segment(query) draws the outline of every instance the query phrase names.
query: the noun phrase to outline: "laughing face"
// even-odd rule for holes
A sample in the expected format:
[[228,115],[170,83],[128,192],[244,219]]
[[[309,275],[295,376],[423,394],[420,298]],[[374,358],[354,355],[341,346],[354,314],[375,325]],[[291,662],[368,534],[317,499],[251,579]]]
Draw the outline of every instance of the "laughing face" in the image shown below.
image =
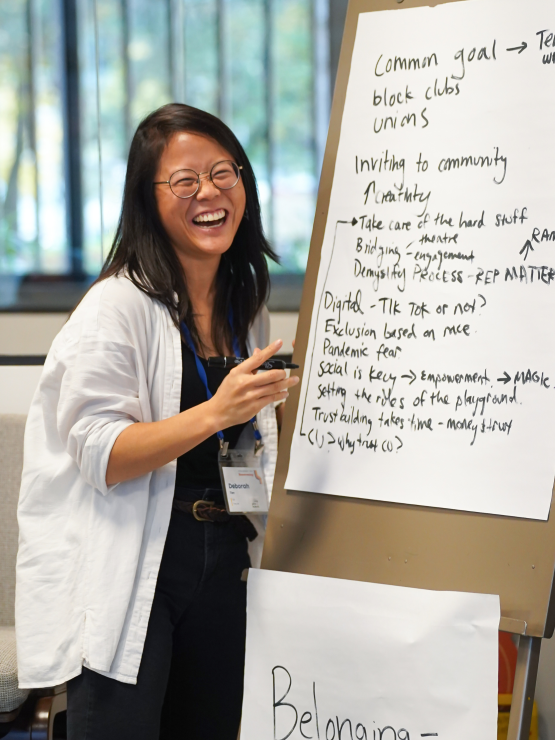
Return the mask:
[[229,152],[211,138],[188,132],[180,132],[171,138],[161,157],[155,181],[168,181],[173,173],[183,169],[191,169],[201,174],[201,185],[195,196],[185,199],[175,196],[168,184],[155,185],[155,194],[160,218],[173,247],[185,270],[191,260],[210,260],[219,261],[221,255],[229,249],[245,212],[246,196],[241,178],[233,188],[221,191],[210,181],[208,174],[214,164],[223,160],[234,160]]

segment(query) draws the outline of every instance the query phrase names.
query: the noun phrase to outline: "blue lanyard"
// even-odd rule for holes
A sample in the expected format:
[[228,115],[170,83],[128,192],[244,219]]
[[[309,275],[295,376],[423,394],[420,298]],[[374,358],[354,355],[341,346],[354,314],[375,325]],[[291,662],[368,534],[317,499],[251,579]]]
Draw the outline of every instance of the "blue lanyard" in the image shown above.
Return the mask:
[[[206,371],[201,361],[196,352],[195,346],[188,328],[184,322],[181,322],[181,327],[185,341],[188,347],[192,352],[194,357],[198,375],[206,390],[207,400],[211,399],[213,395],[208,386]],[[262,437],[257,424],[256,417],[251,418],[255,440],[255,453],[259,452],[263,449]],[[233,325],[232,312],[230,308],[228,318],[232,331],[232,340],[233,350],[236,357],[241,357],[241,351],[238,339],[233,330]],[[217,435],[223,455],[227,455],[227,448],[229,443],[225,443],[224,433],[220,430]]]

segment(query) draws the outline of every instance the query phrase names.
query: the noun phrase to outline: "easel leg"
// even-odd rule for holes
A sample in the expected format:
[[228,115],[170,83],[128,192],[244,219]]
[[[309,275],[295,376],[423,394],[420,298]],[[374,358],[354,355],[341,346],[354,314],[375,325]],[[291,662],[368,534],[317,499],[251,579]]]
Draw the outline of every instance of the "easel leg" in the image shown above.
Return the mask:
[[530,729],[534,696],[538,671],[541,642],[542,638],[521,636],[519,643],[518,654],[507,740],[528,740]]

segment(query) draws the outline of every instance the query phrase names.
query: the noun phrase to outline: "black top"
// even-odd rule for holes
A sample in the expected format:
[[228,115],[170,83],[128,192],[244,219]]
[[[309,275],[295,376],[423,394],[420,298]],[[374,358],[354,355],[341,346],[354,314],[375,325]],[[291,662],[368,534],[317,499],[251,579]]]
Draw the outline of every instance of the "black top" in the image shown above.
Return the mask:
[[[212,487],[221,485],[218,464],[218,455],[220,447],[217,435],[213,435],[177,459],[176,486],[181,487],[193,486]],[[182,382],[180,412],[189,409],[207,400],[206,390],[198,374],[194,357],[190,349],[182,341]],[[230,371],[230,369],[208,367],[206,360],[201,358],[207,377],[209,388],[214,395],[223,380]],[[225,441],[229,443],[229,447],[233,449],[246,424],[240,424],[223,430]]]

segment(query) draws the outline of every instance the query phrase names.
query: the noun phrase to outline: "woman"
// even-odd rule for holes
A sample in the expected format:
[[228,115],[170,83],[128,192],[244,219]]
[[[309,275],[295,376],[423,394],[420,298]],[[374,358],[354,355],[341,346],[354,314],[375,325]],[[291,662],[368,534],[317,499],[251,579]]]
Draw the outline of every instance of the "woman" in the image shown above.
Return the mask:
[[[245,585],[240,575],[249,564],[246,540],[257,535],[249,519],[225,516],[217,459],[220,442],[249,447],[262,433],[262,463],[267,484],[271,486],[277,434],[274,407],[297,381],[278,369],[257,374],[255,369],[281,347],[280,341],[267,346],[267,315],[263,306],[269,284],[265,256],[275,258],[263,235],[254,174],[243,150],[233,133],[217,118],[188,106],[173,104],[159,109],[141,122],[131,145],[122,211],[114,245],[101,274],[52,345],[28,418],[19,513],[20,533],[16,610],[19,678],[21,687],[39,687],[68,682],[68,728],[70,740],[109,740],[175,738],[235,740],[240,717],[245,633]],[[234,354],[255,354],[230,372],[207,367],[207,356]]]

